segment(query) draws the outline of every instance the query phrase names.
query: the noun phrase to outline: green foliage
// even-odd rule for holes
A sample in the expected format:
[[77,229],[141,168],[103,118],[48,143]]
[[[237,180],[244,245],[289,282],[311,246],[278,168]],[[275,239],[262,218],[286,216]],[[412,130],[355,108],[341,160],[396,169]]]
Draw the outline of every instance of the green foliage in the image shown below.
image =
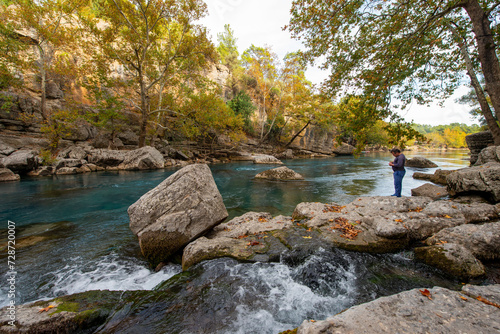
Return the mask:
[[435,126],[414,124],[413,128],[423,134],[431,145],[438,146],[444,146],[456,148],[466,147],[465,136],[482,131],[482,127],[476,124],[470,125],[459,123],[452,123],[448,125],[441,125]]
[[55,154],[53,150],[50,150],[42,149],[39,155],[42,161],[42,165],[45,166],[51,166],[55,163],[57,159]]
[[257,107],[253,105],[251,98],[245,92],[241,91],[231,100],[227,102],[227,105],[233,110],[236,115],[241,115],[244,121],[245,129],[250,130],[251,128],[251,116]]
[[50,116],[49,119],[45,121],[41,128],[41,132],[49,141],[49,146],[51,147],[52,153],[56,151],[59,145],[60,140],[65,137],[71,135],[73,129],[75,129],[75,125],[76,121],[79,117],[77,110],[67,109],[54,111]]
[[220,56],[221,63],[227,66],[232,72],[239,64],[239,53],[236,44],[237,39],[234,36],[234,31],[231,29],[229,24],[224,24],[224,32],[217,35],[217,39],[219,43],[217,50]]
[[239,139],[242,134],[243,122],[241,115],[236,115],[230,107],[216,94],[212,92],[193,94],[188,97],[184,105],[181,107],[179,113],[183,116],[175,118],[174,127],[188,138],[193,139],[198,139],[213,140],[219,134],[226,134],[230,136],[234,139]]

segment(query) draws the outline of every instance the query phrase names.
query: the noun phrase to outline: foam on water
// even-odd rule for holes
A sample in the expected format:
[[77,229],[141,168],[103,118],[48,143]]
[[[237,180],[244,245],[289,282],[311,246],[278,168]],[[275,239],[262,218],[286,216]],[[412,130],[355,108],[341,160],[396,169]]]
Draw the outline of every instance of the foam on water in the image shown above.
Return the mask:
[[117,254],[112,254],[101,257],[97,261],[85,263],[81,258],[75,258],[72,264],[53,272],[47,274],[49,281],[45,286],[41,287],[44,295],[49,298],[62,295],[78,293],[93,290],[150,290],[160,283],[170,278],[181,271],[181,267],[177,265],[170,265],[163,267],[160,271],[155,272],[145,266],[146,264],[132,258],[119,258]]
[[322,319],[334,314],[351,305],[356,295],[356,287],[355,268],[349,265],[346,269],[331,262],[326,266],[327,272],[319,272],[313,284],[307,280],[304,273],[306,268],[316,267],[319,261],[326,261],[320,256],[311,256],[306,262],[296,267],[292,268],[284,264],[273,264],[237,265],[229,269],[232,275],[244,278],[245,282],[234,296],[237,314],[234,321],[224,333],[274,333],[297,327],[297,321],[307,319]]

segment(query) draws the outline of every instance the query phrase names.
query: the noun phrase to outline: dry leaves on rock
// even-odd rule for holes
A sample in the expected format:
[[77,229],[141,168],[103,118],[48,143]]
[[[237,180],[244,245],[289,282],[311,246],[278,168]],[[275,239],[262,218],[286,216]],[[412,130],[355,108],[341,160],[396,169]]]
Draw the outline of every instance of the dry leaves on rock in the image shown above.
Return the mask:
[[343,208],[345,208],[345,206],[341,206],[325,205],[325,208],[323,209],[323,213],[331,212],[340,213]]
[[349,223],[347,219],[342,217],[338,217],[333,220],[336,224],[332,227],[330,227],[330,230],[338,230],[343,233],[340,236],[347,239],[354,240],[360,232],[363,232],[360,230],[355,228],[353,224]]
[[423,289],[425,290],[419,290],[422,295],[426,297],[430,300],[432,300],[430,291],[427,289]]

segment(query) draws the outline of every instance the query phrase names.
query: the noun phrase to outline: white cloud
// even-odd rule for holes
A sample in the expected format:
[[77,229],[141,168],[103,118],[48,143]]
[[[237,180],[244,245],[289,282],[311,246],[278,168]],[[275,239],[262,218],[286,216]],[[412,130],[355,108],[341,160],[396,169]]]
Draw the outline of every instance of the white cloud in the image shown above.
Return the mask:
[[[225,24],[230,24],[237,39],[237,44],[240,54],[253,44],[257,46],[269,45],[282,60],[286,53],[299,50],[303,47],[300,42],[292,39],[290,33],[281,29],[289,23],[289,14],[292,0],[205,0],[210,14],[199,22],[209,29],[212,40],[217,45],[217,34],[223,32]],[[471,121],[468,111],[468,107],[454,102],[456,98],[464,93],[463,89],[446,101],[444,109],[435,103],[428,107],[415,104],[401,114],[408,121],[413,120],[417,123],[434,125],[447,124],[456,122],[469,124],[478,123]],[[314,83],[319,84],[328,77],[328,73],[316,68],[310,68],[306,74],[308,79]]]

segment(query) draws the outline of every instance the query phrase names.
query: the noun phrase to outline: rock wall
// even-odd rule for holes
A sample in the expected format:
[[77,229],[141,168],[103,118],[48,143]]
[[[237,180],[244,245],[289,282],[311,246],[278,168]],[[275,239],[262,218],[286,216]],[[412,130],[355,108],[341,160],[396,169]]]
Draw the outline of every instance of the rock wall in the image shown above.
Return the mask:
[[475,164],[477,160],[479,154],[481,150],[489,146],[494,145],[493,137],[490,131],[481,132],[469,135],[465,137],[467,145],[471,152],[470,163],[471,166]]
[[325,154],[332,154],[334,149],[334,142],[335,132],[331,130],[322,128],[317,126],[309,126],[302,134],[298,136],[290,146],[291,147],[297,149],[302,149],[314,152]]

